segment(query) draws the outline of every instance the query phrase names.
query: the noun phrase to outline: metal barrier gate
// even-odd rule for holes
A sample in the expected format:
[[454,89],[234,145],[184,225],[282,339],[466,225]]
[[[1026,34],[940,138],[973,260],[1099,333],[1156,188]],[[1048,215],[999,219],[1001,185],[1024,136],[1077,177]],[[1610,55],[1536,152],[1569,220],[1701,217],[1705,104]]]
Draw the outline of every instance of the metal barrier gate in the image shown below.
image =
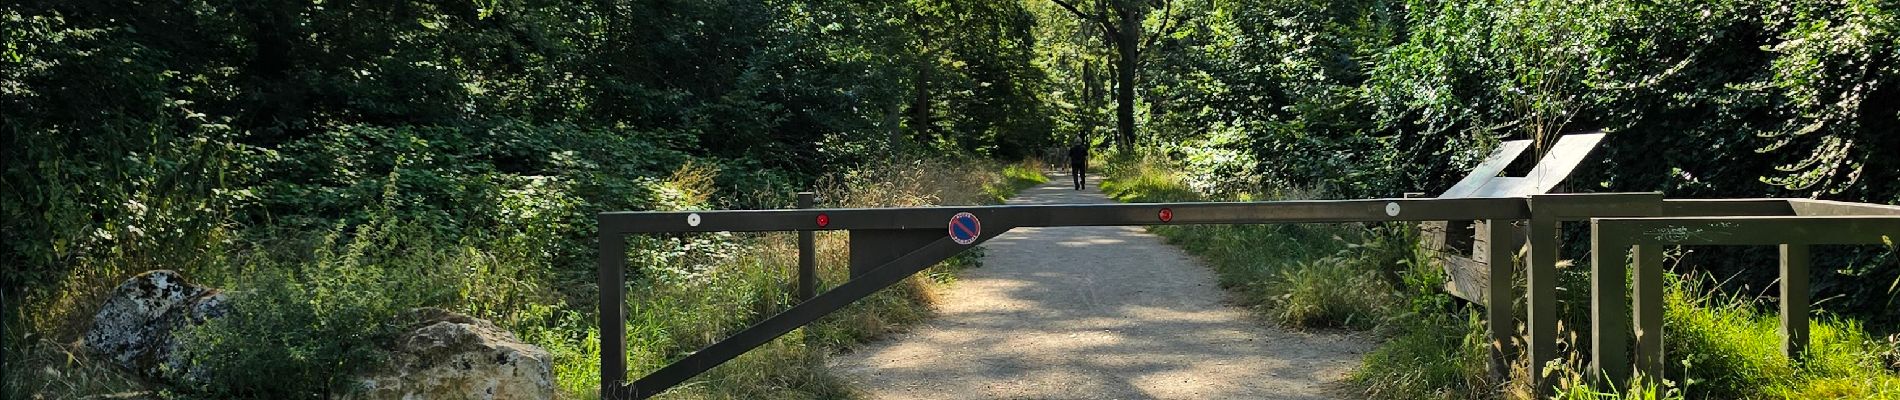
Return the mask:
[[[1018,227],[1441,221],[1484,221],[1497,227],[1522,221],[1528,224],[1526,284],[1527,353],[1532,366],[1555,359],[1557,330],[1555,298],[1559,227],[1565,221],[1589,221],[1593,227],[1591,340],[1593,344],[1590,372],[1617,385],[1628,380],[1632,367],[1626,354],[1631,337],[1636,341],[1636,370],[1655,376],[1661,373],[1661,300],[1659,244],[1766,244],[1783,246],[1783,345],[1793,357],[1806,345],[1806,247],[1811,244],[1879,243],[1900,238],[1900,207],[1793,199],[1667,200],[1659,193],[1607,193],[1485,198],[1411,198],[1261,202],[1040,205],[862,209],[809,209],[681,212],[614,212],[599,214],[600,252],[599,264],[602,398],[644,400],[984,241]],[[624,278],[627,234],[721,232],[801,231],[800,304],[629,383],[626,379]],[[810,231],[849,231],[850,281],[813,296]],[[1499,345],[1493,357],[1508,357],[1516,324],[1511,308],[1512,264],[1494,261],[1488,269],[1491,283],[1486,289],[1488,335]],[[1634,331],[1623,317],[1630,308],[1623,258],[1612,250],[1637,247]],[[1512,260],[1517,250],[1493,245],[1491,260]],[[1492,229],[1496,242],[1505,242],[1506,229]],[[1539,391],[1551,384],[1540,377]],[[802,197],[801,206],[810,206],[809,195]]]

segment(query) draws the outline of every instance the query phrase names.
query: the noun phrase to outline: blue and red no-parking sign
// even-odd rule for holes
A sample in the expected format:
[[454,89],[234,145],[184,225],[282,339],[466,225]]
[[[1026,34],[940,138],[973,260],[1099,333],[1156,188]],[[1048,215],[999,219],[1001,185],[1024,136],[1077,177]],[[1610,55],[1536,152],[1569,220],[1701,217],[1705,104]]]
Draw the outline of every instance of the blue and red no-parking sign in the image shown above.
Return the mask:
[[948,226],[948,231],[949,237],[959,244],[966,245],[973,244],[981,234],[981,224],[977,217],[968,212],[960,212],[952,217],[949,221]]

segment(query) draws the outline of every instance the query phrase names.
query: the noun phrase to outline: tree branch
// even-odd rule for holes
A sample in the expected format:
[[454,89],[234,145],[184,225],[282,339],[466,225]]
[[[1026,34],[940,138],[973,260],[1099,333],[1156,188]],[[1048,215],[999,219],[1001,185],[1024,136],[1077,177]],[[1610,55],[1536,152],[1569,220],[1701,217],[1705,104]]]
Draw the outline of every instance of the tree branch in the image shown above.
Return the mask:
[[1102,16],[1083,12],[1073,5],[1063,0],[1050,0],[1082,19],[1092,21],[1102,26],[1105,30],[1106,34],[1112,37],[1119,36],[1121,34],[1108,19]]
[[1174,1],[1164,0],[1165,6],[1164,12],[1162,18],[1163,25],[1157,30],[1151,33],[1144,41],[1141,48],[1146,49],[1151,47],[1159,37],[1166,35],[1171,35],[1173,29],[1179,29],[1179,24],[1174,23],[1178,20],[1169,18],[1175,3]]

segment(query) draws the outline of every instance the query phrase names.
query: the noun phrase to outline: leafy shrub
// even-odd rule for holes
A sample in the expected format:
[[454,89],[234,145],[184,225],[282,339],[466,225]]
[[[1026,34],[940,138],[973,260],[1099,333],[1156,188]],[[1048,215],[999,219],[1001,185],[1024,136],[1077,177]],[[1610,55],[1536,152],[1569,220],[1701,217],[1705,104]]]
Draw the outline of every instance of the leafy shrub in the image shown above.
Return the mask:
[[313,262],[299,266],[251,265],[245,283],[232,294],[230,314],[180,333],[181,348],[191,367],[186,383],[193,391],[209,396],[231,398],[324,398],[350,390],[349,376],[378,365],[380,354],[377,345],[394,334],[395,316],[414,307],[445,303],[455,289],[438,284],[442,254],[434,252],[422,231],[390,222],[362,227],[348,243],[335,243],[345,232],[335,231],[318,247]]

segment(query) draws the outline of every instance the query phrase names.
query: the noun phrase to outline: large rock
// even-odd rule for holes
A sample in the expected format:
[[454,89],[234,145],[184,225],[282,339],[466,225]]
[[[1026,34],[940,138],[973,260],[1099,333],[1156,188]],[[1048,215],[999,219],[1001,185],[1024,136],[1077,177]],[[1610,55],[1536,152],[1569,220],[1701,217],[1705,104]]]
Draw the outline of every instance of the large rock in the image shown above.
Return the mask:
[[154,270],[137,275],[119,285],[94,318],[94,326],[85,336],[86,345],[92,350],[108,356],[112,362],[148,378],[171,379],[190,375],[184,360],[176,357],[177,344],[173,339],[173,331],[224,315],[230,309],[222,291],[190,283],[178,272],[167,270]]
[[543,349],[520,342],[515,336],[487,321],[432,308],[424,308],[411,312],[409,329],[393,340],[389,363],[356,380],[362,387],[349,398],[372,400],[436,399],[441,400],[476,399],[552,399],[554,392],[551,371],[551,356]]

